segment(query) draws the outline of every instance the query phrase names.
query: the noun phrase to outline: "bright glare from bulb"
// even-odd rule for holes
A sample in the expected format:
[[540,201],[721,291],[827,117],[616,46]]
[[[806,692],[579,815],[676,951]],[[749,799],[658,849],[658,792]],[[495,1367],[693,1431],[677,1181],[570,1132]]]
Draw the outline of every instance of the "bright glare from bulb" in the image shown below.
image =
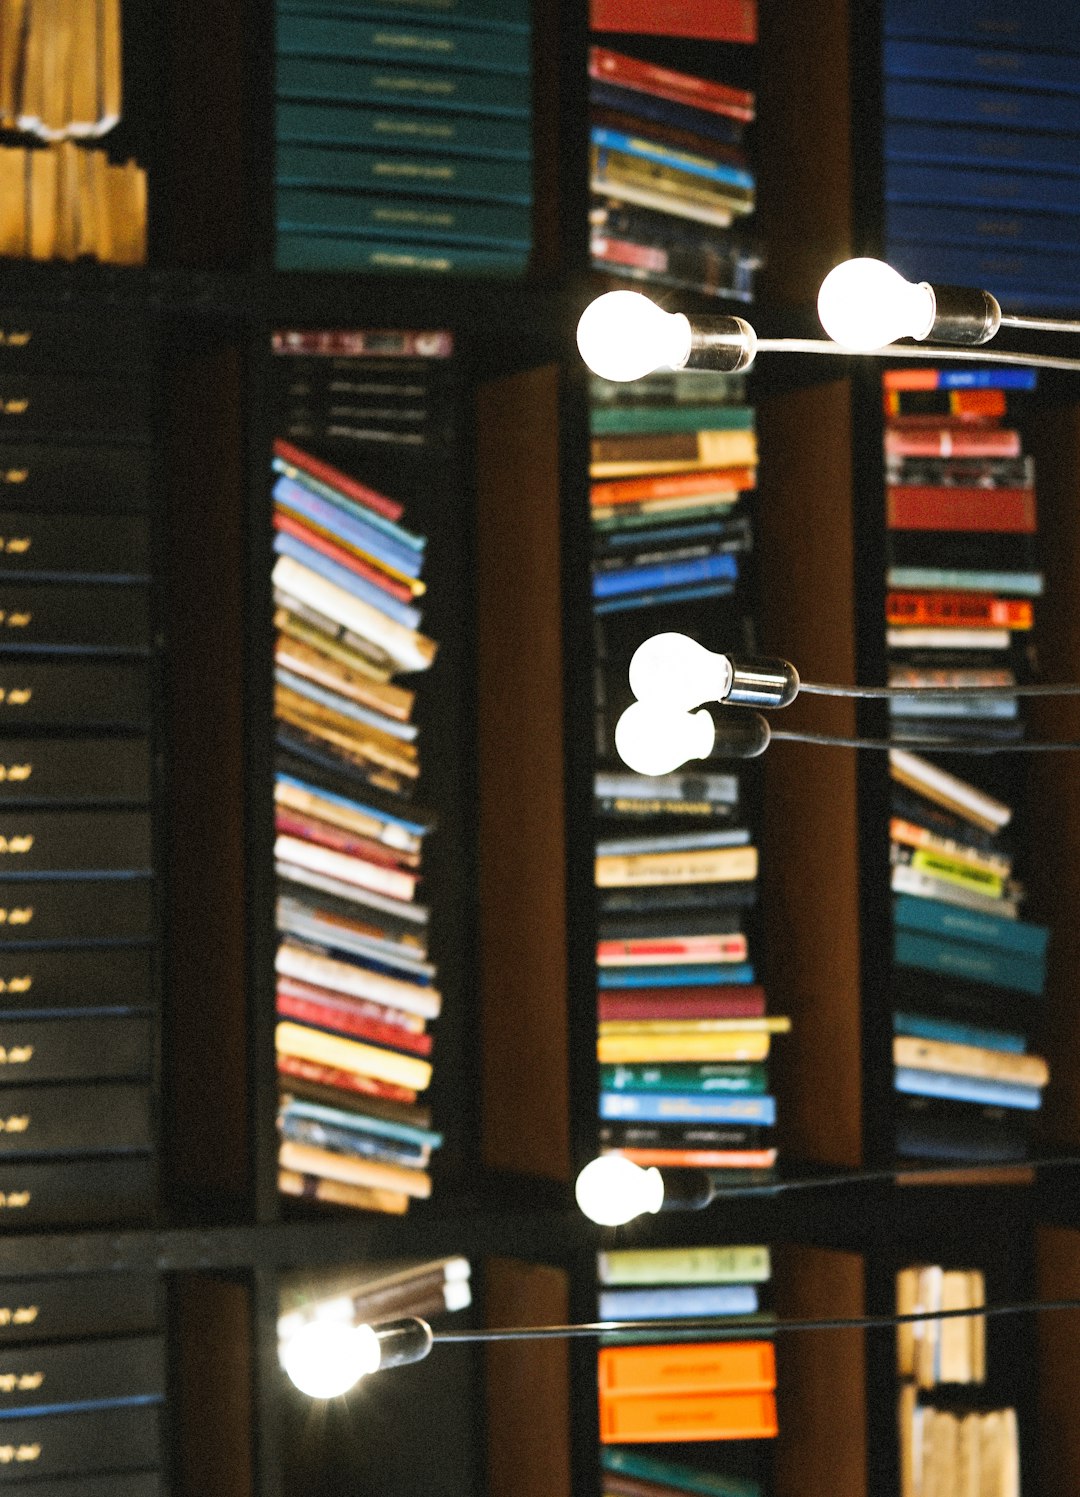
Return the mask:
[[642,643],[635,652],[629,665],[629,684],[637,701],[685,713],[705,702],[722,702],[730,692],[733,676],[732,665],[727,656],[710,651],[688,636],[673,631],[654,636]]
[[380,1344],[374,1331],[367,1325],[356,1326],[339,1321],[314,1319],[310,1321],[282,1342],[279,1353],[282,1366],[296,1388],[313,1399],[324,1400],[338,1397],[349,1391],[363,1376],[377,1371],[380,1360]]
[[577,1178],[575,1189],[577,1202],[584,1215],[597,1224],[607,1226],[622,1225],[645,1213],[657,1213],[661,1208],[664,1196],[663,1180],[659,1170],[654,1167],[643,1169],[624,1156],[617,1154],[606,1154],[593,1160],[583,1168]]
[[593,373],[613,382],[632,382],[660,369],[678,369],[685,365],[690,353],[691,327],[684,314],[666,312],[648,298],[636,292],[615,291],[601,295],[586,308],[578,323],[577,342],[582,359]]
[[615,730],[615,745],[620,758],[633,771],[650,777],[670,773],[691,759],[705,759],[712,752],[715,740],[715,728],[710,714],[705,710],[690,713],[666,708],[650,702],[636,701],[622,713]]
[[849,260],[837,266],[825,277],[818,294],[818,315],[825,332],[838,344],[853,351],[872,351],[904,337],[922,340],[930,333],[936,314],[936,301],[932,287],[927,283],[911,284],[890,266],[879,260],[864,257]]

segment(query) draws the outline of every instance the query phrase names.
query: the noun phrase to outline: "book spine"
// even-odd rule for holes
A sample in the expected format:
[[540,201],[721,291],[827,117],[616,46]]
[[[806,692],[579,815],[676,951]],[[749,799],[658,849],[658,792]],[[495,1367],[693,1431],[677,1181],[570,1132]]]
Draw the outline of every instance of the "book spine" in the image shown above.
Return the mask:
[[294,14],[281,8],[277,15],[276,44],[278,55],[431,66],[528,76],[530,69],[530,38],[527,31],[409,24],[402,18],[392,25],[353,17]]
[[712,1033],[629,1035],[599,1036],[597,1046],[598,1061],[603,1064],[698,1061],[762,1061],[769,1055],[770,1033]]
[[280,270],[367,271],[391,274],[447,275],[455,273],[518,276],[524,273],[529,258],[525,249],[506,249],[495,245],[483,247],[461,244],[415,245],[403,230],[401,242],[350,235],[316,234],[301,231],[278,233],[274,260]]
[[491,161],[532,162],[531,135],[526,120],[494,119],[477,116],[398,109],[359,108],[329,103],[278,102],[276,109],[276,137],[279,145],[311,145],[342,146],[381,151],[391,149],[443,156],[460,155]]
[[890,529],[910,530],[986,531],[1016,533],[1034,533],[1036,528],[1034,491],[1025,489],[1009,490],[954,489],[891,485],[887,489],[887,522]]
[[1028,922],[1014,921],[962,910],[940,903],[901,897],[894,903],[894,921],[901,927],[939,935],[955,941],[969,942],[992,947],[1037,961],[1045,959],[1049,938],[1049,928]]
[[[289,1021],[282,1021],[276,1025],[276,1044],[279,1052],[331,1067],[354,1071],[419,1091],[425,1090],[430,1083],[432,1068],[427,1061],[317,1030]],[[312,1172],[300,1165],[287,1166],[283,1158],[282,1165],[296,1168],[302,1173]]]
[[656,1123],[673,1122],[729,1122],[773,1126],[776,1120],[776,1103],[772,1096],[726,1097],[662,1093],[639,1094],[601,1091],[600,1096],[600,1118],[607,1120],[633,1120]]
[[655,994],[638,990],[617,992],[603,991],[598,994],[597,1013],[599,1021],[660,1019],[668,1017],[705,1018],[725,1018],[758,1017],[764,1013],[764,992],[748,984],[742,991],[746,993],[746,998],[738,996],[740,989],[730,996],[722,989],[693,990],[688,997],[673,998],[669,989]]
[[596,859],[595,873],[597,886],[603,888],[641,885],[754,880],[757,876],[758,867],[757,848],[750,847],[712,850],[705,853],[684,853],[641,855],[631,858]]
[[1001,988],[1014,989],[1041,997],[1045,982],[1044,964],[990,948],[965,945],[912,931],[900,929],[894,933],[894,959],[898,966],[906,966]]
[[280,438],[275,438],[273,445],[275,455],[331,487],[343,496],[379,513],[392,523],[400,520],[404,511],[404,506],[362,483],[332,465],[321,460]]
[[399,192],[420,196],[465,198],[524,205],[532,202],[532,176],[530,163],[473,158],[462,155],[420,155],[396,152],[282,143],[278,148],[275,167],[277,184],[286,187],[322,187],[351,191]]
[[601,1347],[598,1353],[598,1384],[601,1397],[618,1398],[681,1392],[769,1391],[776,1387],[776,1364],[772,1342],[746,1340],[651,1346]]
[[530,25],[529,0],[281,0],[281,9],[296,15],[339,15],[352,18],[383,18],[395,21],[406,20],[428,22],[432,20],[451,23],[455,25],[505,29],[528,32]]
[[618,1249],[598,1253],[598,1273],[601,1283],[610,1286],[664,1284],[765,1282],[771,1277],[771,1255],[766,1246],[699,1247],[660,1249]]
[[936,1071],[970,1077],[999,1080],[1035,1088],[1044,1088],[1049,1081],[1049,1068],[1042,1057],[943,1041],[896,1035],[893,1042],[893,1060],[897,1067]]
[[531,243],[532,222],[530,208],[521,205],[456,201],[436,202],[419,198],[336,193],[317,189],[285,187],[278,191],[276,201],[277,227],[284,233],[324,235],[346,240],[397,239],[413,244],[439,243],[527,251]]
[[632,1092],[675,1091],[711,1094],[763,1094],[767,1085],[764,1066],[730,1064],[710,1065],[645,1065],[610,1065],[601,1068],[600,1083],[602,1089]]
[[913,368],[883,371],[882,386],[886,391],[996,389],[1032,391],[1036,388],[1037,370],[1027,368],[1012,368],[1004,367],[952,369]]
[[754,97],[752,93],[648,63],[595,45],[589,52],[589,76],[597,80],[656,95],[695,109],[728,115],[749,123],[754,117]]
[[[885,113],[888,118],[952,125],[976,125],[1070,133],[1075,134],[1077,129],[1076,102],[1070,95],[987,87],[980,88],[917,80],[912,81],[887,78],[885,82]],[[927,184],[930,201],[949,201],[936,197],[933,185]]]
[[728,552],[720,555],[674,563],[625,568],[615,572],[594,575],[592,587],[594,597],[602,598],[722,580],[733,582],[737,580],[739,571],[737,558]]
[[599,1294],[599,1318],[603,1320],[629,1320],[755,1314],[758,1309],[758,1294],[752,1285],[728,1285],[677,1288],[605,1290]]
[[636,0],[590,0],[590,28],[595,31],[621,32],[682,37],[734,43],[753,43],[757,41],[757,0],[664,0],[645,11]]
[[963,570],[942,568],[890,567],[886,576],[887,586],[899,588],[944,590],[948,591],[1001,592],[1036,597],[1043,596],[1045,579],[1041,572],[1022,572]]
[[995,428],[962,430],[944,427],[939,429],[928,428],[916,429],[888,427],[885,434],[885,452],[887,457],[972,458],[998,458],[1015,459],[1021,456],[1020,434],[1017,430]]
[[650,1442],[772,1438],[777,1432],[775,1396],[770,1393],[732,1393],[716,1395],[699,1394],[676,1397],[632,1398],[604,1398],[600,1406],[600,1437],[603,1442]]
[[672,1485],[696,1497],[761,1497],[761,1487],[754,1481],[710,1472],[692,1471],[681,1465],[644,1455],[636,1451],[607,1447],[600,1452],[602,1468],[605,1472],[639,1478],[643,1482]]
[[1018,1055],[1023,1054],[1027,1048],[1027,1038],[1023,1033],[995,1030],[948,1019],[906,1012],[895,1012],[893,1023],[895,1034],[962,1045],[968,1045]]
[[776,1163],[777,1149],[721,1149],[620,1147],[617,1152],[644,1168],[668,1168],[735,1169],[740,1170],[771,1169]]
[[897,1091],[910,1095],[941,1097],[1027,1111],[1037,1110],[1041,1106],[1042,1094],[1039,1088],[1011,1084],[1003,1081],[904,1067],[895,1071],[895,1084]]
[[674,172],[753,192],[755,187],[755,178],[750,172],[723,162],[709,159],[673,149],[644,138],[602,126],[592,125],[590,132],[591,142],[598,147],[669,168]]
[[756,436],[752,430],[702,430],[657,433],[634,433],[617,436],[593,438],[591,442],[591,461],[595,476],[603,476],[595,472],[598,467],[621,463],[654,462],[660,464],[670,461],[693,463],[704,468],[727,467],[746,467],[757,462]]
[[754,414],[752,408],[740,406],[619,406],[599,407],[594,404],[590,413],[590,428],[593,436],[611,436],[724,429],[753,430]]
[[968,593],[890,591],[886,598],[886,620],[888,624],[920,627],[1003,628],[1011,630],[1030,630],[1033,625],[1033,609],[1029,602]]
[[530,80],[528,76],[401,66],[389,67],[368,63],[289,56],[278,56],[275,80],[279,99],[308,103],[317,101],[399,107],[404,105],[432,111],[453,110],[471,111],[477,114],[528,119],[531,106]]
[[624,966],[598,969],[597,984],[600,990],[615,989],[621,991],[629,989],[713,988],[717,985],[753,984],[755,979],[754,967],[749,963],[721,964],[682,964],[666,967],[657,965],[635,968]]

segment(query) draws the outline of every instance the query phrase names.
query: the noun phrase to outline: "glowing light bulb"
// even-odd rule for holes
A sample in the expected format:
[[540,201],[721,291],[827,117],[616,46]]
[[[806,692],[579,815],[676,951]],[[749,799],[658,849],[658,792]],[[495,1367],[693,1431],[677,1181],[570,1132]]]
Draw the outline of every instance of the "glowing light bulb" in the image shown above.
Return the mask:
[[629,666],[629,684],[639,702],[686,712],[706,702],[720,702],[726,698],[732,686],[733,668],[727,656],[710,651],[688,636],[673,632],[652,636],[635,650]]
[[637,701],[625,710],[616,725],[615,742],[618,755],[631,770],[647,776],[661,775],[673,771],[689,760],[707,758],[712,751],[715,738],[715,728],[709,713],[704,710],[690,713],[666,709],[653,703]]
[[375,1372],[380,1364],[380,1342],[369,1325],[356,1326],[336,1319],[312,1319],[280,1343],[279,1355],[283,1368],[297,1389],[314,1399],[332,1399],[347,1392],[365,1375]]
[[622,1155],[610,1154],[598,1157],[585,1166],[577,1177],[575,1192],[578,1205],[587,1218],[600,1225],[611,1226],[622,1225],[645,1213],[657,1213],[662,1207],[664,1196],[664,1182],[659,1170],[654,1167],[643,1169]]
[[904,337],[922,340],[931,332],[936,316],[936,297],[929,283],[911,284],[885,262],[870,258],[855,258],[838,265],[825,277],[818,294],[818,316],[825,331],[836,343],[854,351],[871,351]]
[[592,372],[610,381],[631,382],[659,369],[684,367],[690,354],[691,328],[688,319],[682,313],[667,313],[648,298],[636,292],[616,291],[602,294],[586,308],[578,323],[577,342],[581,357]]

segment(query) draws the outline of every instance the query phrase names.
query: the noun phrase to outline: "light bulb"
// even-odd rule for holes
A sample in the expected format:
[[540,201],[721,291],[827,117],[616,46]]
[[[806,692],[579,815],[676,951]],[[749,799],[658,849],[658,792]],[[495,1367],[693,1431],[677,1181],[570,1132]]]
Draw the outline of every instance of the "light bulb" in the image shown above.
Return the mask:
[[706,702],[721,702],[727,697],[733,682],[733,665],[727,656],[712,652],[688,636],[673,631],[652,636],[636,649],[629,666],[629,685],[639,702],[686,712]]
[[659,369],[684,367],[690,354],[692,327],[684,314],[666,312],[645,296],[635,292],[613,291],[596,298],[583,312],[577,327],[577,343],[582,359],[593,373],[613,382],[631,382]]
[[647,776],[663,775],[676,769],[689,760],[707,758],[712,751],[715,738],[715,728],[710,714],[705,709],[692,713],[672,710],[649,702],[636,701],[622,713],[615,730],[615,744],[619,756],[630,769]]
[[282,1366],[296,1388],[314,1399],[333,1399],[347,1392],[365,1375],[375,1372],[380,1364],[380,1341],[369,1325],[356,1326],[336,1319],[315,1319],[308,1322],[280,1343],[279,1355]]
[[904,337],[922,340],[931,332],[936,316],[936,300],[933,288],[927,283],[911,284],[885,262],[863,257],[846,261],[831,270],[821,284],[817,303],[819,319],[827,335],[843,347],[855,351],[872,351]]
[[647,1212],[654,1214],[660,1210],[664,1200],[664,1182],[659,1170],[654,1167],[643,1169],[624,1156],[617,1154],[607,1154],[592,1160],[578,1175],[575,1188],[577,1202],[584,1215],[597,1224],[607,1226],[622,1225]]

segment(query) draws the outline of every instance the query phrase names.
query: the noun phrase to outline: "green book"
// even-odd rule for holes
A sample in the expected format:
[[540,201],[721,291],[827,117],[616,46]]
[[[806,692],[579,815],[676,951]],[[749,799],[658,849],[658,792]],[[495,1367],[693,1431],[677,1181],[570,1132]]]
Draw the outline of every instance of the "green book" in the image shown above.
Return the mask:
[[771,1261],[769,1247],[762,1245],[745,1246],[682,1247],[659,1249],[620,1249],[598,1252],[598,1278],[604,1286],[748,1283],[766,1282],[771,1276]]
[[419,249],[428,243],[473,245],[484,248],[528,250],[531,240],[531,209],[522,206],[388,197],[295,188],[279,188],[276,197],[277,224],[280,231],[333,235],[340,238],[393,239]]
[[601,1448],[601,1463],[605,1471],[669,1486],[697,1497],[761,1497],[762,1487],[754,1480],[711,1472],[695,1470],[667,1460],[660,1459],[618,1446],[606,1446]]
[[323,187],[348,190],[408,194],[410,198],[424,196],[467,198],[527,205],[532,201],[531,164],[450,156],[430,156],[390,151],[366,151],[306,145],[280,145],[276,161],[277,186]]
[[611,405],[592,409],[590,416],[591,433],[595,436],[641,433],[695,432],[702,429],[754,430],[754,411],[750,407],[715,405],[657,406]]
[[278,8],[282,13],[362,18],[403,19],[508,30],[528,31],[530,23],[530,0],[280,0]]
[[421,248],[405,242],[339,236],[278,232],[275,260],[277,269],[329,272],[365,272],[394,275],[399,274],[439,275],[458,274],[517,276],[524,274],[528,264],[528,254],[522,251],[458,246],[429,246]]
[[325,100],[346,103],[418,107],[427,110],[465,110],[487,115],[529,118],[531,111],[531,84],[526,76],[388,66],[364,62],[284,56],[277,60],[276,83],[278,98],[305,101]]
[[530,72],[530,35],[523,31],[492,31],[476,28],[411,24],[404,18],[388,21],[278,12],[276,43],[279,56],[339,58],[418,66],[473,70],[528,76]]
[[276,109],[276,137],[279,143],[334,145],[485,157],[524,162],[532,161],[531,131],[528,121],[441,113],[430,113],[409,109],[382,109],[333,104],[280,102]]
[[600,1087],[601,1091],[717,1093],[765,1094],[767,1087],[766,1066],[752,1063],[686,1063],[656,1064],[638,1063],[604,1065],[600,1067]]

